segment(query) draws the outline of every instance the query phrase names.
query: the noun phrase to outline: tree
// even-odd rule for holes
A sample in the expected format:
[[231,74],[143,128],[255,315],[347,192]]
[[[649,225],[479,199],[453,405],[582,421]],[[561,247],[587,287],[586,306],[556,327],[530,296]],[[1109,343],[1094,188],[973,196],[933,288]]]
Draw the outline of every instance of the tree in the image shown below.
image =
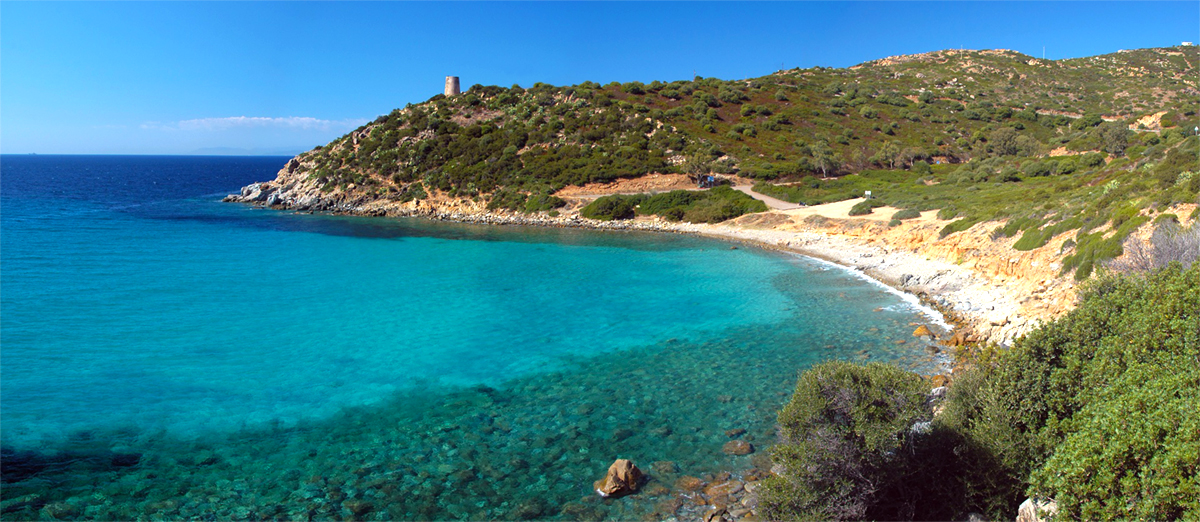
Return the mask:
[[712,160],[710,154],[702,153],[690,155],[684,161],[681,166],[681,170],[688,175],[691,180],[696,181],[700,180],[700,177],[712,173]]
[[826,141],[822,140],[810,147],[810,151],[814,164],[821,172],[823,178],[827,177],[828,171],[830,169],[836,168],[836,157]]
[[1105,125],[1101,130],[1101,142],[1105,151],[1115,156],[1119,156],[1123,155],[1128,143],[1129,130],[1123,125],[1117,122],[1113,122]]
[[881,164],[885,164],[890,168],[895,168],[895,165],[901,153],[900,147],[893,141],[888,141],[883,144],[878,151],[873,160]]
[[1016,154],[1018,150],[1017,143],[1018,134],[1014,129],[1007,127],[1001,127],[991,133],[987,140],[992,147],[992,150],[998,155],[1012,155]]

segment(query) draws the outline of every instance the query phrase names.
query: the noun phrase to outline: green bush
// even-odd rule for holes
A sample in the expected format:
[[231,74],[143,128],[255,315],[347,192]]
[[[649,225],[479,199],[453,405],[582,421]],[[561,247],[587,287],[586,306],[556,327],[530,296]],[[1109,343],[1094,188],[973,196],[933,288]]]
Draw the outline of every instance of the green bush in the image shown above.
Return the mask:
[[1061,319],[1031,333],[996,359],[973,370],[972,385],[949,397],[945,416],[940,421],[983,449],[997,467],[995,474],[1010,481],[1008,498],[1019,498],[1029,486],[1034,494],[1056,499],[1063,519],[1194,519],[1200,516],[1200,433],[1196,414],[1200,406],[1200,263],[1184,271],[1177,264],[1157,273],[1130,277],[1106,277],[1090,283],[1081,294],[1080,306]]
[[892,219],[895,220],[902,220],[918,218],[922,215],[919,210],[913,209],[902,209],[893,214]]
[[916,434],[912,426],[931,417],[926,402],[926,387],[919,377],[892,366],[876,363],[865,365],[834,361],[817,365],[802,374],[792,398],[779,415],[781,441],[773,448],[772,459],[783,471],[764,481],[760,501],[766,519],[835,520],[859,520],[871,517],[882,493],[894,486],[892,482],[905,480],[903,474],[894,472],[896,465],[904,462],[907,448]]
[[849,216],[855,216],[864,215],[872,213],[872,209],[884,206],[886,205],[882,201],[875,199],[866,199],[852,206],[848,213]]
[[628,196],[620,195],[602,196],[581,209],[580,214],[585,218],[601,220],[605,221],[631,219],[635,216],[635,208],[646,198],[641,195]]
[[951,234],[965,230],[970,228],[980,221],[978,219],[966,218],[961,218],[946,225],[939,231],[939,238],[943,238]]

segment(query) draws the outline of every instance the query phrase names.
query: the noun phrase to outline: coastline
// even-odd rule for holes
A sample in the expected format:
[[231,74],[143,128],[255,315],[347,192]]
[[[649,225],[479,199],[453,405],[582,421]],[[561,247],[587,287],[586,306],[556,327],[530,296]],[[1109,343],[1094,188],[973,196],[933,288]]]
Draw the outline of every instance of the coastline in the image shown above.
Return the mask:
[[[479,203],[440,197],[404,203],[366,198],[330,205],[328,199],[317,197],[324,209],[295,205],[296,199],[275,197],[275,205],[236,195],[224,199],[284,211],[382,217],[410,217],[462,223],[669,233],[696,235],[802,256],[834,265],[906,296],[905,300],[919,307],[944,334],[939,341],[941,345],[958,346],[968,343],[990,343],[1006,345],[1039,325],[1041,321],[1074,306],[1074,282],[1046,275],[1061,267],[1048,259],[1049,253],[1015,253],[1009,244],[988,239],[995,222],[981,224],[948,238],[939,238],[940,224],[932,212],[895,227],[878,219],[837,219],[813,213],[831,210],[812,207],[751,214],[721,224],[692,224],[644,217],[623,221],[596,221],[578,215],[583,202],[575,200],[559,216],[488,210]],[[769,452],[760,451],[744,466],[734,466],[716,474],[681,478],[671,487],[656,486],[650,494],[658,512],[671,513],[674,520],[757,520],[758,482],[770,474]],[[938,387],[951,380],[957,365],[952,352],[943,349],[936,376],[930,376],[930,387]],[[1045,307],[1048,297],[1069,306]],[[1029,298],[1029,286],[1037,287],[1037,299]],[[957,263],[944,260],[947,255],[956,256]]]
[[[984,223],[943,240],[936,233],[941,226],[932,216],[892,228],[877,219],[812,218],[819,206],[793,211],[774,210],[745,216],[719,224],[694,224],[642,217],[619,221],[600,221],[580,217],[578,201],[559,216],[490,210],[477,203],[438,197],[405,203],[367,198],[325,197],[280,197],[285,190],[262,196],[271,190],[266,183],[248,186],[242,193],[224,198],[228,202],[238,202],[278,210],[378,217],[412,217],[462,223],[690,234],[749,244],[821,260],[858,273],[906,295],[943,316],[942,323],[955,332],[944,344],[989,343],[1008,346],[1017,338],[1074,306],[1074,281],[1058,276],[1054,261],[1044,260],[1045,253],[1016,252],[995,241],[1001,252],[984,252],[979,248],[981,239],[995,224]],[[963,263],[963,243],[978,257]],[[957,256],[957,263],[946,260],[947,255]]]

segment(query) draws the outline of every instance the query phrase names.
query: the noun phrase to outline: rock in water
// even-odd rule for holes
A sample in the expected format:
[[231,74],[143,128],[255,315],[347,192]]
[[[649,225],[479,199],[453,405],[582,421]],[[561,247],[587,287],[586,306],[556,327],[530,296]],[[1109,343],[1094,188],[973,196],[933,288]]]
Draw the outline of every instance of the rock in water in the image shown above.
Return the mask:
[[746,455],[754,452],[753,446],[749,443],[742,440],[733,440],[724,444],[722,449],[724,453],[732,455]]
[[934,337],[933,333],[928,327],[924,325],[920,325],[913,331],[913,336],[920,337]]
[[640,487],[644,474],[628,459],[617,459],[610,467],[605,477],[594,483],[595,490],[601,497],[620,497],[637,491]]

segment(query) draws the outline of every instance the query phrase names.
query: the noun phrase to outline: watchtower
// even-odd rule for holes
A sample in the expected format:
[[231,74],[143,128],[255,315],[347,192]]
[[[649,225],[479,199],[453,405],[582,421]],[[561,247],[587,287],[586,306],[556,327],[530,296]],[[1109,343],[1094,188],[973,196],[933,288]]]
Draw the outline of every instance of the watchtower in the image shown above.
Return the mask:
[[447,76],[445,82],[444,96],[452,96],[460,94],[460,81],[458,76]]

